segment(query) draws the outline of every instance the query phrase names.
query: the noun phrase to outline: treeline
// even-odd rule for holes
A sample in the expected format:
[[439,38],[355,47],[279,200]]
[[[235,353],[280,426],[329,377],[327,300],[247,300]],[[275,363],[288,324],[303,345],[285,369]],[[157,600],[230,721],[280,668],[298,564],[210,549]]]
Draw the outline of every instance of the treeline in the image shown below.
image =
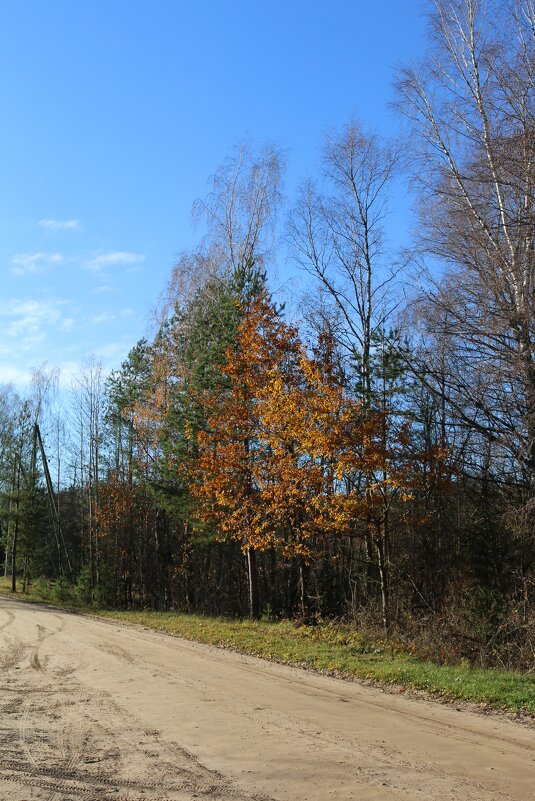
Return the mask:
[[[412,641],[434,658],[532,668],[535,655],[535,250],[534,186],[535,176],[535,8],[530,0],[482,5],[472,0],[444,0],[433,11],[428,55],[420,66],[400,71],[397,84],[400,111],[409,121],[403,145],[367,133],[354,121],[325,141],[317,175],[302,184],[290,211],[281,215],[284,157],[277,147],[241,148],[213,175],[210,194],[194,208],[206,231],[197,249],[180,257],[159,307],[152,335],[136,344],[121,369],[106,377],[97,363],[85,366],[75,384],[67,412],[54,410],[51,375],[37,374],[32,396],[23,402],[7,387],[1,395],[1,523],[6,572],[24,584],[41,576],[59,579],[60,593],[73,583],[84,602],[237,615],[295,616],[307,623],[334,617]],[[385,221],[393,187],[401,174],[410,174],[420,210],[416,245],[410,254],[391,254],[385,240]],[[284,307],[270,277],[284,253],[307,275],[307,292]],[[47,491],[38,430],[43,430],[54,492]]]

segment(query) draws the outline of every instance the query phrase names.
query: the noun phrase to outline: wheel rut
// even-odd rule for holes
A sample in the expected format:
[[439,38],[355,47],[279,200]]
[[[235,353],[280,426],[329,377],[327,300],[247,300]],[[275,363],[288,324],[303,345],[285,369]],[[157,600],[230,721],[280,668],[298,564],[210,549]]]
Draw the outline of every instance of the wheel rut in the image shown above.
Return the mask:
[[[238,801],[270,801],[269,796],[246,793],[218,772],[207,768],[192,754],[178,744],[163,740],[158,731],[145,728],[135,716],[115,703],[111,697],[81,683],[76,676],[77,665],[64,662],[56,654],[50,640],[63,629],[64,623],[56,631],[38,622],[31,639],[27,640],[6,631],[14,618],[13,613],[0,630],[0,797],[20,801],[37,798],[47,801],[74,801],[80,799],[127,801],[187,801],[194,798],[231,799]],[[118,647],[112,650],[118,656],[125,656]]]

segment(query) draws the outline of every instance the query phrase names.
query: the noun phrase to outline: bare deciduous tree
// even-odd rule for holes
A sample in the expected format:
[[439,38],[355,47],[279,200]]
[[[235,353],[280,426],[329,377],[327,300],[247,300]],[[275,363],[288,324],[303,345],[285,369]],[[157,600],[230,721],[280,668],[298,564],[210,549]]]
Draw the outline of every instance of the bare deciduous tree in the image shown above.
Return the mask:
[[263,266],[271,253],[275,239],[276,216],[282,199],[282,183],[284,167],[284,156],[281,150],[272,145],[265,144],[258,152],[254,152],[249,145],[243,144],[238,147],[234,156],[226,160],[210,180],[211,188],[205,199],[196,201],[193,209],[195,217],[204,220],[208,230],[206,239],[210,251],[217,252],[223,265],[232,272],[251,261]]
[[[432,48],[421,67],[403,69],[398,86],[401,111],[412,121],[418,147],[415,176],[420,193],[422,250],[450,264],[443,278],[429,281],[421,304],[424,336],[440,337],[454,356],[455,367],[441,387],[463,421],[491,439],[498,440],[513,460],[518,459],[526,480],[535,489],[535,262],[534,258],[535,98],[535,5],[532,0],[512,0],[506,3],[478,0],[436,0],[431,16]],[[437,365],[428,359],[416,364],[416,369],[433,390],[439,390]]]
[[328,137],[324,146],[322,163],[324,180],[320,187],[311,180],[302,186],[297,205],[290,217],[289,232],[294,258],[301,267],[319,281],[322,291],[323,309],[331,307],[331,320],[335,324],[337,340],[359,372],[364,401],[370,403],[372,378],[371,373],[372,339],[384,326],[392,310],[387,298],[394,271],[385,261],[383,226],[389,184],[395,173],[399,159],[399,151],[395,146],[382,143],[375,135],[366,134],[356,122],[351,122],[340,134]]

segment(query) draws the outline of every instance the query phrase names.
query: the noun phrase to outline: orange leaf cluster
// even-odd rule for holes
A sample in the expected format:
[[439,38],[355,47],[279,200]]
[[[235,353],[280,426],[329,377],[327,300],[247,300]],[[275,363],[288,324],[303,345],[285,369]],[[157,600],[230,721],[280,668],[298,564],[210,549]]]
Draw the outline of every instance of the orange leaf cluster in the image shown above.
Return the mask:
[[267,296],[261,297],[245,311],[235,344],[227,353],[225,372],[229,388],[224,395],[210,398],[207,430],[199,435],[199,450],[192,490],[198,502],[198,518],[205,524],[212,524],[219,537],[237,539],[244,550],[250,547],[260,550],[274,548],[286,557],[299,555],[308,560],[326,536],[354,533],[356,525],[364,520],[377,532],[393,498],[408,501],[419,478],[412,462],[404,456],[406,430],[395,431],[387,413],[370,412],[338,382],[329,366],[306,354],[295,329],[280,320]]

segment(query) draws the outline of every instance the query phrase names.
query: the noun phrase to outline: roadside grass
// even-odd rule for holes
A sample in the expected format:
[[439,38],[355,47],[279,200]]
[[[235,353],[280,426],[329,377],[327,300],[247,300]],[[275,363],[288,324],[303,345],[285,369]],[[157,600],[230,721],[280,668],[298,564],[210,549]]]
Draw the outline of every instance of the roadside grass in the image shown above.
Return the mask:
[[[78,604],[72,599],[54,598],[54,586],[44,593],[42,582],[36,582],[27,595],[18,594],[19,598],[35,602],[43,601],[104,618],[137,625],[187,639],[230,649],[269,660],[303,667],[341,677],[358,679],[397,688],[401,693],[405,690],[420,691],[446,702],[465,701],[485,708],[535,716],[535,675],[475,668],[466,664],[442,665],[423,660],[409,649],[387,641],[373,641],[347,627],[339,625],[298,626],[292,621],[273,622],[226,619],[173,612],[100,610]],[[0,593],[10,593],[9,580],[0,578]]]

